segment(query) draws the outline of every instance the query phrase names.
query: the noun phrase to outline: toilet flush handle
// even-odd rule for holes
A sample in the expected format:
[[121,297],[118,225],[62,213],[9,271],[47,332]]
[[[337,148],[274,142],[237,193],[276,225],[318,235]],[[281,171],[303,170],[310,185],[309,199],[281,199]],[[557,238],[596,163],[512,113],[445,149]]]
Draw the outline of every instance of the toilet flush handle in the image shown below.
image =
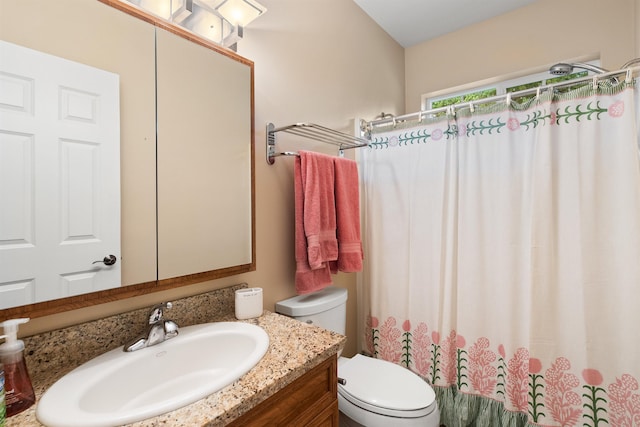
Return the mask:
[[338,380],[338,383],[344,386],[347,382],[346,383],[346,379],[338,377],[337,382]]

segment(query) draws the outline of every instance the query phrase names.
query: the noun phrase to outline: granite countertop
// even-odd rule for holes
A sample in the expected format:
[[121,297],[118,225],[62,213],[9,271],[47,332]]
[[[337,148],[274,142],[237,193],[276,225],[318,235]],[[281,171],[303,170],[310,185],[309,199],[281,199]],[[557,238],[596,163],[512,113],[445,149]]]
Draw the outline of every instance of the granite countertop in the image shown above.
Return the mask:
[[[250,371],[234,383],[211,395],[192,404],[166,414],[131,424],[136,427],[167,426],[222,426],[234,420],[340,350],[346,341],[344,336],[273,313],[265,312],[261,317],[243,321],[260,326],[267,332],[270,338],[269,349],[261,361]],[[81,363],[70,364],[68,359],[56,369],[50,363],[47,370],[35,368],[36,372],[31,374],[35,391],[38,398],[59,378]],[[7,420],[7,427],[29,427],[42,425],[35,419],[36,404],[26,411]],[[238,321],[232,316],[226,316],[218,321]],[[27,357],[27,363],[37,365],[40,360],[34,361]],[[31,354],[31,359],[38,357]]]

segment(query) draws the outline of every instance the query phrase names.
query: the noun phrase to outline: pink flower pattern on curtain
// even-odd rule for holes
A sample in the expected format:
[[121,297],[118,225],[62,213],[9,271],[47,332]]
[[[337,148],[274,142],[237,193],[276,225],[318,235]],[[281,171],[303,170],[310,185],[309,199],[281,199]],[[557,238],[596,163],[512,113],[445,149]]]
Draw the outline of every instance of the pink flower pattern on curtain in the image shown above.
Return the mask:
[[490,341],[485,337],[479,337],[469,350],[469,379],[473,388],[478,391],[481,395],[492,395],[498,380],[498,372],[494,364],[497,359],[496,355],[490,348]]
[[[539,359],[531,358],[527,349],[519,348],[506,360],[506,372],[503,363],[496,363],[506,357],[503,346],[499,345],[497,349],[499,356],[491,349],[489,340],[485,337],[480,337],[468,348],[469,374],[462,377],[468,377],[471,387],[463,387],[459,391],[463,392],[472,390],[477,394],[504,402],[505,393],[498,390],[502,377],[502,387],[506,390],[506,397],[516,410],[529,414],[537,426],[576,426],[580,425],[595,426],[605,423],[616,427],[634,427],[640,425],[640,388],[637,379],[628,374],[623,374],[607,387],[608,392],[599,386],[603,383],[602,373],[595,369],[583,369],[584,382],[571,372],[571,365],[568,359],[561,357],[556,358],[541,376],[542,365]],[[433,332],[433,342],[429,337],[427,324],[421,323],[413,332],[415,338],[411,351],[408,355],[410,362],[408,368],[432,384],[445,386],[455,384],[460,373],[459,352],[466,350],[457,345],[464,342],[451,330],[440,347],[439,333]],[[400,364],[402,343],[400,329],[395,326],[399,321],[392,317],[385,320],[380,330],[370,326],[379,324],[377,319],[369,317],[368,342],[370,352],[380,358]],[[541,421],[545,418],[551,419],[559,424],[548,424]],[[375,336],[380,336],[379,345],[371,339]],[[590,420],[590,424],[580,424],[582,418]],[[434,371],[440,371],[442,376],[434,375]],[[434,346],[444,350],[434,352]],[[607,423],[605,413],[611,418]],[[537,400],[544,395],[544,402]],[[539,392],[540,387],[545,389],[544,393]],[[608,411],[604,404],[608,403]]]
[[[591,301],[589,326],[575,332],[565,319],[575,320],[582,314],[568,312],[550,290],[572,279],[564,273],[575,266],[564,261],[554,277],[531,273],[533,291],[521,290],[518,282],[500,289],[514,292],[513,298],[532,294],[532,301],[495,299],[495,306],[477,307],[492,300],[465,299],[465,289],[483,288],[486,294],[498,293],[489,283],[474,282],[474,271],[464,276],[471,286],[461,290],[460,277],[446,274],[448,269],[461,267],[460,251],[453,251],[449,238],[457,239],[464,230],[454,224],[449,230],[425,227],[422,215],[410,213],[411,237],[397,236],[397,228],[384,236],[384,244],[367,234],[363,295],[370,304],[365,313],[363,349],[372,355],[406,367],[434,386],[440,407],[470,406],[470,399],[481,399],[490,409],[472,414],[491,418],[477,425],[623,427],[640,427],[640,341],[627,339],[633,329],[627,322],[638,324],[640,297],[639,273],[631,267],[632,281],[619,285],[614,280],[627,281],[626,276],[607,277],[605,270],[625,264],[607,263],[584,274],[584,281],[566,289],[603,287]],[[443,118],[412,128],[386,130],[374,135],[372,146],[363,157],[364,231],[380,230],[397,219],[400,212],[407,215],[414,198],[397,194],[397,188],[411,181],[415,171],[446,176],[430,194],[443,195],[448,188],[459,188],[466,177],[452,179],[452,162],[458,162],[463,176],[467,150],[493,150],[491,156],[513,161],[514,153],[501,154],[497,144],[519,144],[518,135],[541,134],[551,139],[549,157],[541,162],[546,170],[556,173],[555,160],[565,154],[552,151],[560,144],[575,145],[594,133],[607,144],[605,151],[580,145],[579,156],[601,156],[607,150],[615,151],[614,144],[628,144],[619,157],[609,157],[606,161],[628,160],[631,171],[620,199],[637,197],[622,220],[632,221],[627,229],[615,232],[640,244],[640,221],[633,223],[635,214],[640,217],[640,180],[633,86],[624,84],[592,94],[585,90],[559,101],[550,98],[519,109],[508,109]],[[532,172],[527,164],[516,168],[498,163],[477,168],[481,173],[504,177],[512,182]],[[595,256],[573,259],[575,265],[597,263],[606,251],[617,249],[618,241],[598,241],[584,235],[580,248],[596,243]],[[612,191],[618,192],[620,183],[599,172],[598,179],[606,179],[609,187],[584,187],[600,198]],[[443,411],[442,423],[448,427],[472,425],[474,419],[459,420],[454,410]],[[416,251],[415,240],[420,234],[440,252],[429,253],[433,260]],[[411,150],[411,161],[424,161],[389,172],[403,150]],[[538,181],[514,195],[524,200],[536,191],[546,192],[545,182]],[[389,258],[415,265],[418,273],[404,273],[396,261],[384,271],[380,264]],[[475,261],[481,269],[494,255],[494,246],[487,246]],[[541,253],[535,257],[536,266],[557,265],[550,252]],[[524,254],[546,243],[535,236],[533,241],[523,240]],[[592,213],[582,219],[590,227],[610,212]],[[419,284],[411,284],[411,297],[403,300],[400,289],[424,274]],[[441,207],[426,201],[425,215],[436,217]],[[477,148],[483,138],[512,138]],[[455,276],[456,294],[448,294],[446,281]],[[639,264],[637,247],[624,262]],[[558,200],[569,195],[549,187]],[[571,225],[558,223],[549,228],[551,232]],[[512,213],[516,219],[527,218],[523,210]],[[432,151],[422,154],[418,148],[431,145]],[[495,280],[507,282],[498,268]],[[623,167],[617,163],[609,165],[609,172]],[[425,160],[442,154],[440,163]],[[383,176],[376,176],[380,164],[385,167]],[[535,139],[529,151],[541,149]],[[386,190],[392,195],[387,200],[379,195]],[[506,243],[516,248],[521,242],[513,240]],[[375,276],[367,269],[376,262]],[[490,212],[496,206],[477,206]],[[456,205],[445,197],[443,204]],[[437,217],[446,227],[451,223]],[[393,179],[401,183],[388,186]],[[555,245],[567,243],[560,238]],[[590,174],[576,171],[580,177]],[[602,343],[619,346],[607,348]],[[389,255],[397,250],[398,258]]]

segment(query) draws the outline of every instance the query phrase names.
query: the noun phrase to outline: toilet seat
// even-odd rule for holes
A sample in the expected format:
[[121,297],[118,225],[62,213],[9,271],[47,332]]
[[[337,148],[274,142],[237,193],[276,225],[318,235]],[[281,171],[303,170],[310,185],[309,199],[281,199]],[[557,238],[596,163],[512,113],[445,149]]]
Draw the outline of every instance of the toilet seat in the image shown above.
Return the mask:
[[341,396],[352,404],[371,412],[382,415],[401,418],[414,418],[426,416],[435,410],[437,406],[435,400],[435,392],[427,383],[411,371],[393,363],[361,355],[357,355],[350,359],[340,360],[338,368],[338,376],[346,381],[346,385],[339,384],[338,391]]

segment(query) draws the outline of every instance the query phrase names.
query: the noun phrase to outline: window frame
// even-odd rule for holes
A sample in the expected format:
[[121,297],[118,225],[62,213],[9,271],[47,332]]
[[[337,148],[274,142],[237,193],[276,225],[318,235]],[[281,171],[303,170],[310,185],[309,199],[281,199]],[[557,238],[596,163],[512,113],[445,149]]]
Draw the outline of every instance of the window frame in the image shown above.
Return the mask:
[[[421,111],[428,111],[439,107],[433,107],[433,103],[444,100],[456,97],[463,97],[468,94],[495,89],[496,93],[495,96],[506,95],[508,89],[513,87],[537,82],[541,82],[540,86],[548,85],[547,80],[559,77],[550,74],[547,68],[542,71],[533,73],[522,74],[516,77],[510,77],[489,79],[490,83],[485,80],[450,88],[443,91],[436,91],[421,95]],[[587,73],[584,75],[594,74],[593,72],[581,69],[577,69],[571,74],[579,74],[575,78],[585,77],[582,73]],[[600,59],[584,61],[584,63],[597,66],[600,66]],[[566,61],[570,63],[583,61]],[[482,99],[478,99],[476,102],[481,103]],[[464,103],[469,101],[462,101],[459,103]]]

